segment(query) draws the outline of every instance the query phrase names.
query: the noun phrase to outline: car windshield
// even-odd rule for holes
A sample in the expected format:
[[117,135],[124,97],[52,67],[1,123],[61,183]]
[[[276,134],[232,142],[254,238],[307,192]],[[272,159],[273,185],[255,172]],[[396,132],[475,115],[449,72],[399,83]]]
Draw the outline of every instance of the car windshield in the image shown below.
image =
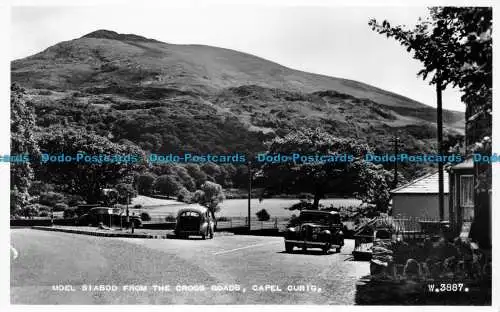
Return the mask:
[[182,212],[181,217],[200,217],[200,214],[194,211],[187,211],[183,213]]
[[302,213],[299,218],[301,222],[310,222],[315,223],[328,224],[333,223],[333,219],[330,215],[322,213]]

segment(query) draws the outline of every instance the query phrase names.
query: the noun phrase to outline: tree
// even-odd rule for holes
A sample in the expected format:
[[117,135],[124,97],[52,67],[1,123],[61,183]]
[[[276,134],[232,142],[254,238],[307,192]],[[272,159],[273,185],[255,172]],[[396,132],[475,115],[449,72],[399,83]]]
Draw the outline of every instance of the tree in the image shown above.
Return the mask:
[[[406,47],[408,52],[413,52],[413,57],[422,62],[424,67],[418,74],[425,79],[431,74],[430,84],[441,82],[443,88],[450,84],[455,87],[459,87],[463,93],[462,100],[467,103],[480,97],[485,99],[491,97],[492,83],[492,9],[488,7],[435,7],[430,9],[430,18],[423,20],[421,18],[413,30],[403,26],[391,26],[387,20],[380,24],[373,18],[369,23],[373,30],[388,37],[392,37]],[[491,105],[491,102],[483,104]]]
[[[422,62],[424,68],[418,73],[424,80],[431,76],[429,83],[437,85],[438,89],[444,89],[449,85],[459,88],[462,93],[461,99],[468,106],[466,115],[473,116],[475,120],[484,120],[491,125],[492,103],[492,7],[435,7],[430,9],[430,17],[424,20],[420,19],[414,29],[409,29],[404,26],[393,26],[385,20],[380,24],[374,19],[370,20],[369,24],[374,31],[395,39],[412,53],[414,58]],[[471,137],[472,141],[466,144],[470,146],[480,142],[487,137],[491,137],[491,126],[487,126],[480,137]]]
[[386,211],[390,200],[389,185],[388,181],[392,176],[388,171],[384,170],[382,165],[377,165],[370,162],[357,161],[352,164],[351,170],[349,174],[355,176],[354,182],[355,186],[354,191],[355,189],[354,195],[364,202],[373,204],[377,209],[379,211]]
[[156,180],[156,176],[154,174],[150,173],[145,173],[137,176],[136,181],[137,186],[139,194],[148,195],[152,193],[155,180]]
[[[25,90],[20,87],[16,84],[11,84],[11,91],[11,155],[27,155],[31,160],[36,159],[39,155],[39,148],[34,135],[35,123],[35,117],[31,103],[25,101]],[[33,168],[29,162],[19,162],[15,163],[11,163],[11,215],[24,208],[29,202],[30,196],[28,191],[34,176],[34,172]]]
[[[113,143],[108,139],[92,133],[87,133],[71,129],[64,129],[56,128],[41,135],[39,143],[42,152],[53,156],[67,156],[75,158],[60,162],[52,161],[38,165],[37,169],[41,180],[57,184],[68,193],[80,195],[89,203],[97,203],[101,197],[102,189],[111,188],[118,183],[124,180],[140,167],[144,154],[141,149],[134,145]],[[76,155],[85,155],[85,159],[76,160]],[[123,157],[121,161],[117,156]]]
[[[378,200],[377,193],[374,188],[385,195],[388,194],[388,186],[385,180],[379,179],[375,173],[385,176],[385,169],[365,161],[362,156],[372,150],[365,144],[361,144],[352,139],[337,138],[322,130],[303,129],[292,132],[283,137],[277,137],[269,143],[268,155],[288,155],[297,154],[303,156],[314,157],[313,161],[301,160],[273,163],[265,162],[262,168],[264,176],[266,191],[272,193],[289,193],[296,194],[310,191],[314,196],[311,208],[318,209],[320,200],[327,193],[335,193],[339,195],[353,195],[370,202]],[[316,161],[315,155],[329,157],[329,161]],[[381,183],[377,186],[366,179],[376,178]],[[352,160],[347,156],[352,154]]]
[[194,180],[195,181],[196,187],[201,187],[202,184],[206,181],[207,181],[207,176],[205,172],[201,170],[199,165],[197,164],[187,164],[185,168],[186,168],[189,174]]
[[118,195],[117,202],[121,204],[129,204],[131,203],[131,199],[137,196],[138,194],[137,190],[133,187],[133,185],[126,183],[118,183],[115,187],[115,188],[118,193]]
[[[475,130],[466,132],[466,143],[470,153],[474,150],[475,145],[482,146],[483,142],[491,140],[492,88],[492,7],[435,7],[430,9],[430,18],[420,20],[413,30],[403,26],[391,26],[386,20],[380,25],[374,18],[368,22],[373,30],[388,37],[392,37],[406,47],[408,52],[413,52],[413,57],[423,63],[423,69],[417,74],[425,78],[432,76],[429,84],[436,84],[438,96],[438,123],[439,125],[440,90],[449,85],[460,88],[462,95],[462,100],[466,105],[467,123]],[[483,245],[491,245],[491,237],[488,237],[491,222],[490,213],[489,195],[487,190],[491,190],[491,164],[479,164],[475,163],[475,203],[477,214],[472,225],[471,236],[476,238]],[[491,156],[491,149],[486,148],[481,151]],[[442,184],[441,164],[440,166],[440,189]],[[442,193],[440,191],[440,209],[442,205]],[[440,140],[439,128],[438,124],[438,140]],[[440,153],[444,152],[440,143]]]
[[179,191],[181,190],[182,186],[175,178],[173,175],[160,175],[156,180],[154,184],[154,188],[162,194],[169,196],[177,196]]
[[197,202],[204,206],[208,208],[214,218],[215,218],[215,212],[220,210],[219,204],[222,203],[225,198],[222,186],[213,182],[207,181],[202,185],[201,190],[197,190],[193,195],[193,201]]

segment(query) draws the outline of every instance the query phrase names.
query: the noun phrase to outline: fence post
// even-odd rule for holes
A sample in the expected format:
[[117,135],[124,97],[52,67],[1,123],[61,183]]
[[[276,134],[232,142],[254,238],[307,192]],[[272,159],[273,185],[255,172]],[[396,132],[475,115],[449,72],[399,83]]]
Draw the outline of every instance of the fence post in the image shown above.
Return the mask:
[[278,219],[279,218],[275,217],[275,229],[279,228],[278,227]]

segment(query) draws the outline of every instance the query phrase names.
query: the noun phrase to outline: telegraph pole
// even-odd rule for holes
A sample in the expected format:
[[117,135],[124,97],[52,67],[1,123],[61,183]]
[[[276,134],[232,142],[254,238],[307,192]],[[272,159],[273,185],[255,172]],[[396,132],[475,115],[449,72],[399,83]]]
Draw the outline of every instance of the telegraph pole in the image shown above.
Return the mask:
[[129,194],[127,190],[127,194],[126,211],[126,225],[127,229],[128,229],[130,225],[129,208]]
[[[442,109],[442,82],[440,77],[440,73],[438,70],[437,75],[436,87],[437,99],[437,129],[438,153],[440,156],[443,155],[443,132]],[[443,163],[438,161],[438,170],[439,192],[439,211],[440,221],[444,221],[444,182]]]
[[394,166],[394,170],[393,187],[394,189],[397,188],[398,182],[398,161],[397,157],[399,152],[399,148],[400,138],[396,136],[393,137],[392,141],[394,144],[394,154],[396,158],[395,157]]
[[251,228],[251,199],[252,181],[252,174],[251,161],[249,161],[247,162],[248,174],[248,232],[250,232]]

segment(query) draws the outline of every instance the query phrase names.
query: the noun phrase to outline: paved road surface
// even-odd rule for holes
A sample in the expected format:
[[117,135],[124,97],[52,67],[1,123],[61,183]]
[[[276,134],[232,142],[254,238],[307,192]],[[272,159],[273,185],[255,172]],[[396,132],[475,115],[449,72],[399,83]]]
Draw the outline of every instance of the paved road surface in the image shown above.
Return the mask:
[[[11,229],[11,249],[16,251],[16,257],[11,256],[11,303],[16,304],[354,304],[355,283],[358,278],[369,273],[368,263],[349,260],[354,241],[348,240],[340,254],[323,255],[318,251],[312,250],[305,254],[299,251],[292,254],[284,253],[283,239],[276,237],[242,236],[221,236],[205,241],[199,240],[106,238],[54,232],[47,232],[28,229]],[[117,287],[117,291],[82,291],[82,285],[113,285]],[[315,285],[321,292],[309,291],[289,292],[287,286]],[[210,290],[211,285],[239,285],[241,290],[235,292]],[[257,291],[252,289],[261,285],[277,285],[282,291]],[[56,291],[51,288],[56,285],[70,285],[76,291]],[[148,291],[124,290],[126,285],[146,286]],[[170,285],[170,291],[154,291],[153,285]],[[176,291],[176,285],[192,286],[191,291]],[[206,291],[193,291],[194,285],[203,285]]]

